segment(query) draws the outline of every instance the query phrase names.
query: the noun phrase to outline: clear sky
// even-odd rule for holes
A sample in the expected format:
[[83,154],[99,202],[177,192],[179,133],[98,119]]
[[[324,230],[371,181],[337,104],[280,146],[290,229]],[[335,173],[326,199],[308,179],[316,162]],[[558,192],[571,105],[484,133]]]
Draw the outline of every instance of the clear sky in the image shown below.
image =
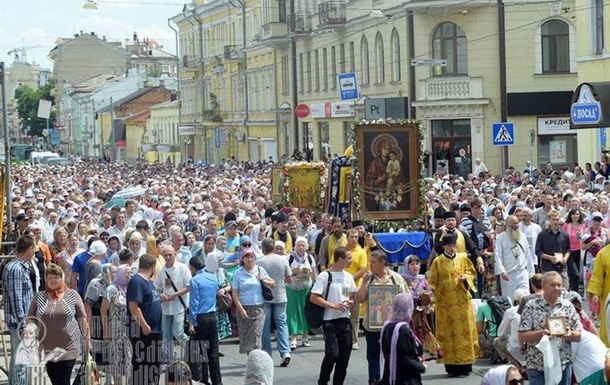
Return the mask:
[[139,39],[149,38],[155,40],[164,46],[165,51],[175,54],[175,34],[167,25],[167,19],[181,12],[184,4],[190,0],[98,0],[98,10],[89,10],[83,9],[84,0],[1,0],[0,13],[0,61],[4,61],[8,67],[13,63],[14,57],[6,53],[14,48],[35,47],[27,50],[27,61],[39,64],[44,68],[52,69],[52,63],[46,56],[54,46],[57,38],[69,38],[80,32],[94,32],[99,36],[105,36],[110,41],[124,41],[131,38],[136,31]]

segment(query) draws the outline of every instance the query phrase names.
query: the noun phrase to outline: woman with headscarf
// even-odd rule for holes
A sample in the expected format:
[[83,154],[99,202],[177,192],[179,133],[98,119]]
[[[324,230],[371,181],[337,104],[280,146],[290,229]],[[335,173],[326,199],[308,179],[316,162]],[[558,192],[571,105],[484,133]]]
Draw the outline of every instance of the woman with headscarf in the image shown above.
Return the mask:
[[69,234],[67,228],[62,226],[63,227],[58,227],[54,230],[53,235],[53,241],[49,245],[49,249],[51,253],[53,261],[55,264],[59,254],[63,251],[68,247],[68,236]]
[[247,354],[253,350],[262,348],[262,336],[265,319],[265,314],[264,309],[265,301],[263,297],[262,288],[263,284],[269,287],[275,287],[275,281],[269,277],[264,268],[256,265],[254,250],[248,247],[241,252],[240,266],[233,276],[232,287],[232,291],[233,301],[237,310],[237,322],[240,339],[240,353]]
[[73,234],[68,237],[68,243],[66,248],[58,254],[55,258],[56,263],[63,269],[66,279],[66,283],[69,283],[72,272],[72,265],[76,256],[85,251],[86,250],[79,247],[79,238]]
[[[230,282],[227,279],[224,269],[220,265],[220,253],[211,252],[206,255],[205,260],[205,265],[204,270],[212,274],[216,274],[219,284],[218,290],[223,289],[227,292],[230,292],[231,288]],[[218,336],[219,341],[231,336],[232,332],[231,325],[228,313],[228,310],[220,310],[217,305],[216,317]]]
[[294,249],[289,257],[289,262],[292,273],[292,277],[290,282],[286,284],[286,288],[287,304],[286,313],[290,337],[291,340],[290,345],[291,350],[297,349],[297,336],[302,336],[301,341],[301,346],[305,347],[309,347],[308,335],[309,327],[306,319],[304,310],[306,301],[308,297],[308,293],[317,277],[317,270],[314,258],[307,252],[308,244],[307,239],[303,237],[297,237]]
[[127,312],[126,291],[127,285],[132,275],[132,269],[130,265],[123,264],[118,267],[102,301],[100,312],[104,326],[104,339],[108,342],[109,360],[114,366],[112,371],[115,385],[122,385],[123,376],[129,376],[131,373],[131,359],[132,349],[130,345],[126,327],[127,317]]
[[249,353],[246,365],[246,370],[244,380],[244,385],[273,385],[274,367],[273,361],[269,354],[264,351],[259,349],[255,349]]
[[399,293],[393,300],[391,316],[390,320],[385,322],[381,334],[381,348],[385,359],[382,383],[392,385],[422,385],[421,374],[425,373],[427,369],[427,365],[422,363],[423,349],[419,341],[415,336],[409,326],[414,308],[413,297],[407,293]]
[[491,368],[485,375],[480,385],[521,385],[525,382],[523,378],[516,367],[512,365],[502,365],[502,366]]
[[105,297],[107,288],[110,284],[116,271],[116,267],[108,262],[102,265],[100,275],[92,280],[86,288],[84,299],[84,303],[92,339],[93,347],[93,357],[98,365],[107,365],[109,362],[104,362],[103,345],[103,330],[101,316],[101,307],[103,298]]
[[117,266],[120,264],[119,261],[118,256],[121,251],[124,248],[122,243],[117,235],[112,235],[108,238],[107,245],[107,251],[106,258],[112,263]]
[[415,335],[420,341],[424,349],[424,359],[427,360],[437,359],[440,353],[440,347],[433,333],[428,320],[428,314],[434,311],[432,301],[433,297],[432,292],[424,275],[419,273],[421,264],[419,257],[415,255],[411,255],[405,259],[406,270],[403,276],[413,298],[415,307],[411,324]]

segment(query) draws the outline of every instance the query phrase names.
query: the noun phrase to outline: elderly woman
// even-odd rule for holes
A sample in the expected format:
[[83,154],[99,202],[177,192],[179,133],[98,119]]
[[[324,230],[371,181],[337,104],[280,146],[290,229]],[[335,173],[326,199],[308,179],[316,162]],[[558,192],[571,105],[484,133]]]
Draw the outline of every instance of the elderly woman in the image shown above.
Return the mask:
[[273,361],[269,354],[262,350],[257,349],[249,353],[246,365],[246,369],[244,381],[244,385],[273,385],[274,369]]
[[108,348],[109,356],[109,360],[114,366],[112,372],[114,376],[114,385],[123,385],[123,376],[128,377],[131,373],[131,359],[132,349],[130,345],[126,327],[127,317],[127,312],[126,291],[127,285],[132,275],[132,269],[129,265],[123,264],[117,268],[111,283],[106,290],[105,296],[102,301],[100,312],[104,326],[104,339],[109,342]]
[[255,254],[253,248],[245,248],[241,253],[240,268],[233,274],[232,291],[233,301],[237,309],[237,321],[240,337],[240,346],[239,351],[243,354],[248,354],[253,350],[262,348],[262,335],[265,319],[264,307],[265,301],[263,297],[262,288],[263,284],[269,287],[275,287],[275,281],[270,278],[265,269],[256,265],[255,260]]
[[287,305],[286,313],[291,342],[290,344],[291,350],[297,349],[297,335],[302,335],[301,346],[305,347],[309,347],[308,335],[309,327],[305,315],[304,309],[309,291],[317,277],[317,270],[314,258],[307,253],[308,243],[306,238],[302,237],[298,237],[295,243],[295,248],[289,257],[289,262],[292,273],[291,282],[286,285]]
[[64,227],[59,227],[54,230],[53,236],[53,242],[49,246],[53,261],[54,263],[56,260],[58,255],[63,251],[67,249],[68,245],[68,230]]
[[486,373],[480,385],[523,385],[524,380],[519,371],[515,366],[511,365],[503,365],[498,367],[492,368]]
[[63,269],[66,277],[66,283],[69,283],[72,272],[72,266],[77,255],[78,255],[86,250],[79,247],[79,238],[73,234],[68,237],[68,241],[67,248],[59,253],[55,258],[56,263]]
[[91,336],[93,344],[93,355],[98,365],[106,365],[103,359],[103,332],[101,314],[100,310],[102,305],[102,301],[106,294],[107,287],[111,283],[116,270],[116,266],[108,263],[102,265],[100,275],[92,280],[87,287],[85,292],[84,301],[85,309],[91,332]]
[[[223,289],[227,292],[231,291],[231,286],[226,276],[225,271],[220,265],[221,254],[216,252],[209,252],[205,258],[205,265],[204,270],[212,274],[216,275],[219,285],[218,290]],[[232,333],[230,320],[229,318],[228,309],[221,310],[217,305],[216,318],[217,323],[218,339],[221,340],[230,337]]]
[[64,281],[63,269],[57,265],[51,264],[46,271],[46,287],[44,291],[38,292],[29,309],[28,318],[37,320],[46,327],[46,332],[43,336],[41,341],[47,355],[54,354],[60,349],[66,350],[57,360],[51,360],[46,363],[47,373],[53,385],[69,385],[72,371],[76,360],[83,357],[81,349],[83,338],[87,344],[87,349],[92,350],[91,342],[83,302],[77,291],[67,287]]
[[427,365],[421,362],[423,355],[423,348],[418,340],[413,333],[409,326],[414,308],[413,297],[408,293],[399,293],[393,300],[391,316],[390,320],[385,322],[381,332],[381,348],[385,359],[382,383],[386,384],[409,385],[422,385],[421,375],[427,371]]

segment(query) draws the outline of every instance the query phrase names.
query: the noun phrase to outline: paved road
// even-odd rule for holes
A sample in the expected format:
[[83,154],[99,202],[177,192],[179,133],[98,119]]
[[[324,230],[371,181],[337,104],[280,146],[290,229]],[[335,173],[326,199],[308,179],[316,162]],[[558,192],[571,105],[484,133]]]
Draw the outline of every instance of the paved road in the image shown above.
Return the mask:
[[[310,339],[311,347],[305,348],[298,348],[292,355],[292,361],[287,369],[279,366],[280,362],[279,354],[275,350],[274,355],[275,369],[274,384],[307,385],[316,385],[319,372],[319,368],[324,352],[324,344],[321,336],[316,336]],[[246,356],[238,353],[238,341],[235,337],[221,342],[220,351],[226,355],[221,358],[221,368],[224,385],[243,385],[243,378],[245,367]],[[487,369],[491,367],[486,360],[481,360],[474,365],[474,373],[467,378],[457,378],[449,379],[444,372],[444,367],[434,362],[428,362],[429,371],[424,375],[423,382],[427,385],[478,385]],[[367,385],[368,374],[366,356],[366,343],[364,337],[360,337],[360,349],[352,352],[345,385]],[[0,384],[7,384],[6,376],[0,372]],[[36,383],[46,385],[51,383],[47,380]],[[162,379],[161,385],[165,384]]]
[[[273,357],[275,364],[274,384],[306,385],[316,385],[319,372],[319,368],[324,352],[324,344],[320,335],[310,339],[311,347],[307,348],[298,348],[292,355],[292,361],[288,368],[279,367],[280,361],[279,355],[276,350]],[[246,356],[238,354],[238,339],[232,339],[221,343],[220,351],[226,355],[220,359],[224,385],[243,385],[243,378]],[[429,368],[428,373],[424,375],[423,383],[427,385],[476,385],[480,384],[483,374],[491,367],[486,360],[480,360],[474,367],[474,372],[469,378],[455,378],[449,379],[445,374],[443,365],[432,362],[428,363]],[[345,385],[367,385],[368,374],[366,356],[366,341],[362,336],[359,343],[360,349],[352,352]]]

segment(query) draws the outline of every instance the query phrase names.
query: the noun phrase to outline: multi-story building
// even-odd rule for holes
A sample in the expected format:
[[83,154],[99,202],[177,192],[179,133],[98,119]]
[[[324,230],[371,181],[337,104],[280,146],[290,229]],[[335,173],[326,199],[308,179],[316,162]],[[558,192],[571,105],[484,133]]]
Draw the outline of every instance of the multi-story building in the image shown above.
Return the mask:
[[[319,159],[322,154],[342,153],[348,142],[352,122],[371,115],[365,108],[370,103],[384,104],[387,115],[418,118],[426,129],[424,147],[431,153],[430,168],[445,162],[450,172],[471,173],[473,159],[479,157],[495,172],[512,163],[520,169],[527,159],[538,159],[540,163],[568,164],[578,159],[578,149],[567,120],[571,95],[577,80],[575,8],[573,1],[548,3],[507,0],[504,4],[483,0],[465,2],[433,0],[396,0],[370,1],[298,1],[293,9],[287,9],[288,2],[265,0],[263,4],[267,18],[260,36],[264,44],[276,50],[278,109],[281,148],[313,147],[314,157]],[[506,150],[493,146],[492,123],[513,121],[515,145]],[[340,98],[337,75],[355,71],[359,94],[357,99],[344,101]],[[308,116],[297,119],[292,116],[297,104],[306,104],[309,108]],[[559,146],[564,146],[563,157],[558,158],[550,152]],[[417,61],[425,66],[412,66],[412,59]],[[291,129],[296,120],[298,130]]]
[[191,4],[171,19],[178,27],[181,64],[181,94],[180,133],[188,147],[187,153],[195,159],[217,164],[222,158],[233,157],[239,160],[256,160],[278,156],[277,149],[278,126],[274,62],[276,54],[274,50],[259,43],[264,10],[260,0],[215,0],[202,4]]
[[[588,83],[607,82],[610,74],[610,55],[607,47],[610,40],[610,29],[606,23],[608,8],[602,0],[576,0],[574,4],[575,13],[576,35],[576,61],[578,65],[578,83]],[[600,160],[601,151],[608,150],[610,143],[607,139],[606,127],[601,129],[581,129],[577,131],[578,137],[579,164],[583,165],[587,162],[593,163]]]

